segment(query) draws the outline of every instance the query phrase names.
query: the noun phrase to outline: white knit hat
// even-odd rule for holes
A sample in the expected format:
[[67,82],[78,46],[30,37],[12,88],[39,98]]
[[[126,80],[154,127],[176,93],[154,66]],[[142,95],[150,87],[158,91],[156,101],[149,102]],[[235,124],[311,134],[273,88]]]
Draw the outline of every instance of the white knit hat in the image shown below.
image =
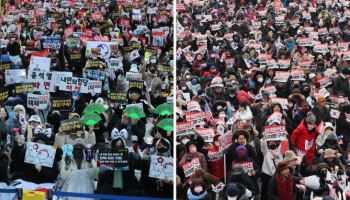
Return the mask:
[[211,82],[210,87],[223,87],[223,85],[224,87],[223,82],[221,77],[214,77],[212,81]]

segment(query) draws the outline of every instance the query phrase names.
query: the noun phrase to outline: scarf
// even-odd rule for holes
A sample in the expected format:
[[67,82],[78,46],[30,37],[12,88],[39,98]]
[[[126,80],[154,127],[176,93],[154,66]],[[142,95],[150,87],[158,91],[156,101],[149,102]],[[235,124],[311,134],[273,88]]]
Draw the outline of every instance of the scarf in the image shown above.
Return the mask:
[[118,188],[123,189],[123,182],[122,171],[120,170],[114,170],[113,186],[113,188]]
[[279,199],[288,200],[292,200],[293,195],[294,183],[293,178],[291,174],[288,174],[288,177],[284,177],[282,174],[278,174],[277,172],[276,177],[278,191],[278,195]]

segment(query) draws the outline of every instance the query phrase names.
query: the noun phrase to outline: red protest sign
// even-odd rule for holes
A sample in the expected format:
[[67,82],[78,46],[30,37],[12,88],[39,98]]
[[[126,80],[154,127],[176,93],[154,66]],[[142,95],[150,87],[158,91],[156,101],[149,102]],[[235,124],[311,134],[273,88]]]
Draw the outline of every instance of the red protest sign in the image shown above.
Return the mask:
[[184,171],[185,177],[188,177],[193,175],[194,171],[196,168],[200,169],[201,167],[201,165],[198,158],[193,158],[191,162],[188,162],[182,167]]
[[242,169],[243,167],[245,173],[246,173],[250,176],[252,176],[252,172],[254,171],[254,166],[253,162],[234,162],[234,161],[231,163],[232,167],[237,166],[242,166]]
[[284,125],[273,125],[271,126],[265,126],[264,128],[263,137],[265,140],[266,141],[276,141],[285,140],[287,135],[287,132]]
[[204,139],[205,142],[213,142],[213,139],[215,135],[214,130],[211,128],[196,128],[196,130],[200,136]]
[[219,137],[218,142],[219,140],[219,150],[222,151],[228,148],[232,143],[232,134],[231,132],[227,132],[223,134]]

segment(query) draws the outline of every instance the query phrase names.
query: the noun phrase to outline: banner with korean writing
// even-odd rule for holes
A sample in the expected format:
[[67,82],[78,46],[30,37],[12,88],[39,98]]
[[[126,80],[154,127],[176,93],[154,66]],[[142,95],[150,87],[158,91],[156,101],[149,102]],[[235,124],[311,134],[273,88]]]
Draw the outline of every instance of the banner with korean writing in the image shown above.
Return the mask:
[[0,90],[0,102],[6,102],[9,96],[9,92],[8,87],[1,87]]
[[39,91],[43,92],[45,91],[54,92],[54,87],[51,87],[52,76],[53,76],[52,72],[40,71],[34,71],[32,70],[28,72],[28,73],[26,82],[30,82],[33,83],[33,91]]
[[63,132],[67,134],[76,134],[81,137],[84,137],[84,134],[82,134],[83,130],[83,126],[80,122],[80,119],[67,119],[69,120],[65,120],[61,121],[61,127]]
[[126,92],[122,92],[112,91],[108,94],[109,99],[111,102],[120,103],[125,103],[126,101],[126,96],[127,96]]
[[176,135],[179,136],[193,134],[195,134],[193,130],[194,128],[194,123],[192,122],[177,122],[176,125]]
[[290,76],[290,72],[288,71],[276,71],[275,74],[274,81],[277,82],[287,82]]
[[194,170],[198,168],[199,170],[201,167],[201,165],[198,158],[196,157],[192,159],[191,162],[187,162],[184,166],[183,164],[183,168],[185,176],[186,177],[192,176],[194,172]]
[[287,136],[287,132],[284,125],[273,125],[271,126],[265,126],[264,128],[263,137],[265,140],[266,141],[275,141],[286,140]]
[[40,95],[29,93],[27,95],[27,106],[28,108],[32,108],[37,107],[39,109],[43,110],[47,109],[49,101],[49,95]]
[[59,86],[59,90],[64,91],[70,91],[68,92],[77,91],[77,92],[84,91],[88,91],[89,79],[74,77],[61,77]]
[[196,128],[197,133],[203,138],[205,142],[213,142],[213,137],[214,139],[215,134],[214,130],[211,128]]
[[68,110],[70,110],[72,105],[72,99],[68,97],[69,98],[65,97],[51,97],[51,109]]
[[61,46],[61,37],[59,36],[47,36],[43,37],[43,48],[45,48],[59,50]]
[[103,166],[115,168],[121,170],[128,170],[129,168],[129,153],[127,148],[122,148],[124,149],[103,149],[99,150],[98,157],[98,166]]
[[5,71],[11,68],[11,61],[1,61],[0,59],[0,74],[5,73]]
[[254,163],[250,161],[246,161],[248,162],[234,162],[230,163],[232,164],[232,167],[240,165],[238,166],[242,166],[243,169],[246,174],[248,174],[248,176],[252,176],[252,172],[254,171]]
[[219,150],[222,151],[223,151],[229,147],[232,143],[232,134],[231,132],[227,132],[225,133],[220,136],[218,142],[219,140]]
[[129,88],[131,88],[135,87],[140,89],[143,90],[144,86],[144,82],[143,81],[139,81],[131,80],[129,82]]
[[50,71],[51,62],[51,58],[44,57],[32,56],[30,60],[29,70],[42,71]]
[[15,90],[15,95],[18,95],[24,93],[31,93],[33,90],[33,84],[31,83],[22,83],[18,84],[14,84]]

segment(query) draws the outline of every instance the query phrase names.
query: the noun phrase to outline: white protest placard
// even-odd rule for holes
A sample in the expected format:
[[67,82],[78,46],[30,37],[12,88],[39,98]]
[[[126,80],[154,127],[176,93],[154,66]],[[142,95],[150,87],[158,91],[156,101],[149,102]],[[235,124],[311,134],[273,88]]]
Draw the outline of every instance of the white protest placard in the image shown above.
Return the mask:
[[331,95],[330,97],[331,101],[335,104],[344,103],[349,103],[349,102],[348,98],[343,96],[339,96]]
[[54,92],[54,87],[50,87],[53,76],[52,72],[42,71],[29,71],[28,73],[26,82],[33,83],[33,91],[37,91],[46,92],[44,91]]
[[208,151],[208,161],[213,162],[219,160],[223,158],[223,153],[220,151],[215,152],[213,151]]
[[26,147],[25,159],[24,161],[25,163],[36,164],[47,167],[52,168],[54,162],[56,151],[53,146],[42,144],[31,142],[27,142]]
[[201,110],[201,106],[200,108],[199,102],[195,101],[190,101],[188,102],[187,103],[187,109],[189,112],[198,111],[200,112]]
[[279,59],[278,62],[279,68],[284,69],[288,69],[289,68],[291,64],[290,59]]
[[173,158],[171,157],[164,157],[155,155],[151,155],[150,158],[151,159],[150,166],[149,177],[151,177],[159,179],[165,179],[170,181],[173,180],[173,173],[174,167]]
[[327,28],[321,28],[319,29],[318,30],[318,35],[323,36],[323,35],[327,35],[328,33],[328,32]]
[[211,128],[196,128],[197,133],[203,138],[205,142],[213,142],[213,137],[214,139],[215,134],[214,130]]
[[190,122],[194,121],[195,125],[199,125],[203,120],[205,117],[205,113],[203,112],[186,112],[185,117],[186,117],[186,121]]
[[299,66],[303,68],[309,68],[311,65],[313,61],[311,60],[302,60],[299,62]]
[[309,176],[304,178],[305,186],[312,189],[318,189],[320,188],[320,184],[319,177],[315,176],[317,175],[311,175],[313,176]]
[[118,46],[118,42],[114,42],[96,41],[87,41],[86,50],[86,56],[90,56],[91,54],[93,49],[99,49],[100,55],[103,58],[107,60],[108,60],[111,55],[112,54],[114,50],[113,47]]
[[276,71],[275,74],[274,81],[277,82],[287,82],[290,76],[290,72],[288,71]]
[[50,71],[51,59],[51,58],[44,57],[32,56],[30,59],[30,61],[29,70],[42,71]]
[[81,93],[95,93],[93,94],[101,93],[102,91],[102,81],[94,80],[89,80],[88,86],[86,92],[85,90],[86,88],[84,87],[82,88]]
[[107,66],[111,69],[117,70],[119,69],[123,69],[123,57],[118,57],[120,58],[111,58],[109,61],[109,65]]
[[332,84],[332,79],[330,78],[331,77],[326,76],[322,77],[322,78],[318,80],[320,84],[320,87],[326,87]]
[[58,71],[53,71],[52,74],[52,80],[50,84],[50,91],[55,91],[55,87],[59,85],[61,81],[61,77],[72,77],[73,75],[73,73],[72,72]]
[[314,45],[313,40],[312,38],[298,37],[298,46],[303,47],[309,46],[313,46]]
[[194,128],[194,123],[193,121],[191,122],[177,122],[176,125],[176,136],[180,136],[185,135],[195,134],[193,130]]
[[338,119],[340,115],[340,111],[335,109],[331,109],[330,112],[330,116],[335,119]]
[[59,90],[64,91],[70,91],[68,92],[76,91],[78,92],[85,91],[83,92],[88,91],[88,87],[89,79],[74,77],[61,77],[59,85]]
[[272,55],[270,54],[260,54],[258,57],[259,63],[264,64],[268,63],[267,62],[267,60],[271,60],[272,59]]
[[254,163],[250,161],[244,162],[234,162],[234,161],[230,164],[232,164],[232,167],[237,166],[242,166],[242,167],[244,171],[244,173],[248,174],[248,176],[252,176],[252,172],[254,171]]
[[343,54],[343,60],[350,60],[350,50],[346,50],[348,51],[344,51],[340,52]]
[[37,107],[39,109],[43,110],[47,109],[49,101],[50,101],[49,96],[50,95],[40,95],[29,93],[27,95],[27,106],[28,108],[32,108]]
[[221,24],[214,24],[212,25],[211,26],[211,30],[213,31],[217,31],[221,29]]
[[313,32],[314,31],[314,27],[310,26],[308,27],[304,27],[305,32],[308,33]]
[[292,70],[291,71],[291,80],[293,80],[304,81],[305,79],[304,75],[304,71],[301,69],[294,69]]
[[194,158],[189,162],[184,165],[183,164],[183,168],[185,176],[186,177],[192,176],[196,168],[200,169],[201,167],[201,165],[198,158],[196,158],[198,157]]
[[326,98],[326,97],[330,96],[330,93],[326,90],[328,89],[322,88],[318,91],[319,92],[314,93],[315,98],[317,99],[317,98],[321,97],[321,96]]
[[261,88],[259,93],[262,93],[264,91],[270,95],[275,93],[277,90],[275,87],[276,86],[270,85],[268,86],[266,86]]
[[280,124],[282,123],[282,113],[278,112],[274,112],[276,113],[271,114],[268,118],[266,122],[266,124],[271,125],[275,123]]
[[338,27],[334,27],[329,29],[329,33],[332,33],[337,34],[341,32],[341,29]]
[[263,137],[265,141],[277,141],[286,140],[288,134],[285,128],[285,125],[274,125],[270,126],[265,126],[264,128]]
[[127,72],[126,71],[126,75],[125,77],[126,81],[134,80],[138,81],[142,81],[142,75],[141,73]]
[[285,16],[277,16],[275,19],[275,24],[278,25],[283,25],[285,22]]
[[271,97],[271,102],[274,103],[279,103],[284,108],[288,105],[288,101],[287,98],[283,98]]
[[219,142],[219,150],[222,151],[223,151],[229,147],[232,143],[232,132],[230,131],[228,132],[227,132],[221,135],[218,140]]
[[266,62],[267,68],[272,69],[274,69],[279,68],[278,63],[273,59],[268,59],[270,60],[266,60]]
[[20,83],[25,80],[26,76],[26,70],[24,69],[12,69],[8,70],[5,70],[5,80],[6,84],[9,84]]
[[338,48],[338,50],[343,51],[347,51],[348,49],[348,42],[338,42],[337,46]]
[[329,44],[317,44],[319,45],[315,45],[313,50],[315,51],[313,52],[320,53],[327,53],[329,52],[328,45]]

